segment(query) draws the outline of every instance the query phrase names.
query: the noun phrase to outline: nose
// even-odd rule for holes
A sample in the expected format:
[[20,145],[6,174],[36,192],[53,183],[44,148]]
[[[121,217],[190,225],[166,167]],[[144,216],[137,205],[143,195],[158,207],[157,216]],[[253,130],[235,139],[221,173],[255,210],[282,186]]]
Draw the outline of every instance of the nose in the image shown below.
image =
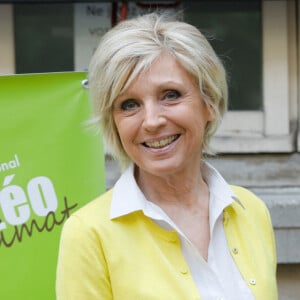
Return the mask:
[[144,130],[148,131],[149,132],[154,132],[156,131],[165,125],[167,121],[165,116],[164,116],[162,108],[159,103],[155,102],[148,102],[144,107],[144,117],[142,126]]

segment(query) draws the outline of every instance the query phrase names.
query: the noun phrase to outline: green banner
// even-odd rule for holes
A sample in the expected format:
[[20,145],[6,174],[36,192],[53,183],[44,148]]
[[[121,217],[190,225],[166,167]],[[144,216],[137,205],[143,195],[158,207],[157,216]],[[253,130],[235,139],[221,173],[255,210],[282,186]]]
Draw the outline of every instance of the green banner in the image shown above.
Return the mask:
[[81,83],[86,77],[86,73],[60,73],[6,76],[0,76],[0,269],[0,299],[15,300],[55,300],[55,276],[60,232],[65,221],[74,211],[100,194],[105,190],[104,167],[104,156],[100,135],[86,125],[91,113],[87,90],[82,87]]

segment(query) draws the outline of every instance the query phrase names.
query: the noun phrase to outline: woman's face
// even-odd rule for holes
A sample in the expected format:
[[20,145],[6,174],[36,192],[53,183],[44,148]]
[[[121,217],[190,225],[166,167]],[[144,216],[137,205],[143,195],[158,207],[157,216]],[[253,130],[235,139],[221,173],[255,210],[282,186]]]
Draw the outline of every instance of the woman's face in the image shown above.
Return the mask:
[[142,171],[158,176],[162,176],[182,171],[195,165],[199,166],[199,162],[201,158],[202,146],[204,131],[208,121],[213,119],[212,114],[203,101],[193,77],[169,54],[163,54],[156,60],[146,72],[140,74],[124,92],[115,100],[113,108],[113,118],[122,144],[127,154]]

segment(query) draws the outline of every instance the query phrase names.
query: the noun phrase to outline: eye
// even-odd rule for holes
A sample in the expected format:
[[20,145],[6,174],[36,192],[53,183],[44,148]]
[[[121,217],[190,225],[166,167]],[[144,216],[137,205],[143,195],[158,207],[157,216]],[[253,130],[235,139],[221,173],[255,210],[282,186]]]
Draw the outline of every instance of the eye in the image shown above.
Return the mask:
[[139,107],[139,105],[136,100],[132,99],[128,99],[128,100],[123,101],[120,105],[121,110],[124,111],[132,111]]
[[175,90],[170,90],[168,91],[164,94],[164,95],[163,99],[171,101],[176,100],[182,95],[177,91]]

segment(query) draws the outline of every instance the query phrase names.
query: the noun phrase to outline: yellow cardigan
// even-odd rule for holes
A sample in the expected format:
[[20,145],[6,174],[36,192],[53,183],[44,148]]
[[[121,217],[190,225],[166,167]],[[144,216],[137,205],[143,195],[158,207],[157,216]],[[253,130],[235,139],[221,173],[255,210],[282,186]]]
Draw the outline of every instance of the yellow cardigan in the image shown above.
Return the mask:
[[[173,231],[168,231],[160,227],[150,219],[146,217],[139,211],[111,220],[109,216],[112,190],[106,193],[79,210],[66,221],[62,232],[59,255],[56,286],[57,300],[135,300],[185,300],[201,299],[181,250],[178,234]],[[278,300],[276,281],[276,259],[274,237],[269,213],[264,203],[249,191],[239,187],[232,187],[240,202],[236,201],[224,210],[224,225],[227,241],[233,257],[243,277],[248,284],[257,300]]]

